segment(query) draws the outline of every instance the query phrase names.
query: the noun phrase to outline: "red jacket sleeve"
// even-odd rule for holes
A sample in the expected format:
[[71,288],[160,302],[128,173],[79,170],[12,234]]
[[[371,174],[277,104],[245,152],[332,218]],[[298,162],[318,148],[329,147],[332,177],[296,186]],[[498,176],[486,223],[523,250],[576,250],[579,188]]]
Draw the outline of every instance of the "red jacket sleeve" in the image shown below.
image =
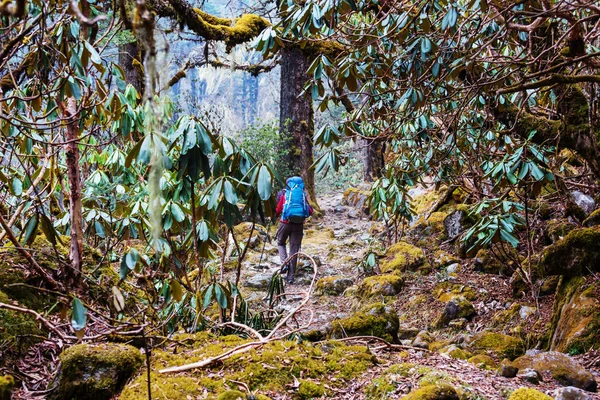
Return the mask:
[[281,214],[282,213],[285,202],[285,196],[280,196],[279,201],[276,207],[276,215],[278,218]]

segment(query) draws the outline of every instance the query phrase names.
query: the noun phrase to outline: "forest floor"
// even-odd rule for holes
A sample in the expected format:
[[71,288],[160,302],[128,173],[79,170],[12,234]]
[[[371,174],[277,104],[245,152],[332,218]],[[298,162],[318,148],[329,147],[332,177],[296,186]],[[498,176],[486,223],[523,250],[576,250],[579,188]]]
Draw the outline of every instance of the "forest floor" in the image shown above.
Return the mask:
[[[537,301],[527,295],[515,300],[509,277],[476,272],[472,261],[455,258],[457,273],[449,274],[443,269],[434,267],[428,274],[406,273],[401,293],[393,297],[370,298],[369,302],[384,302],[398,313],[402,332],[416,332],[428,329],[445,308],[445,302],[438,300],[440,288],[458,287],[472,293],[472,303],[477,314],[473,319],[458,327],[435,330],[435,340],[441,344],[460,343],[462,336],[468,336],[488,328],[507,334],[513,334],[516,327],[528,331],[544,329],[552,315],[553,295],[541,297]],[[338,295],[326,294],[313,291],[305,311],[291,321],[299,327],[309,325],[304,331],[325,331],[337,320],[350,316],[361,304],[361,298],[348,293],[365,279],[364,273],[358,266],[375,235],[381,236],[383,229],[364,215],[360,209],[344,204],[342,192],[320,197],[319,205],[324,212],[324,216],[307,221],[301,251],[316,259],[318,266],[314,283],[312,264],[304,259],[299,260],[296,282],[285,287],[287,295],[275,308],[283,314],[299,306],[305,292],[319,279],[333,276],[351,279],[352,288]],[[505,378],[499,375],[496,369],[483,369],[462,359],[456,359],[440,352],[415,348],[409,345],[391,347],[375,341],[355,339],[351,343],[368,346],[370,351],[376,356],[377,362],[342,386],[331,383],[337,378],[325,376],[318,380],[330,393],[326,398],[359,400],[376,398],[399,399],[418,386],[424,375],[432,373],[446,382],[451,382],[470,394],[468,399],[505,399],[510,392],[519,387],[532,387],[549,394],[561,386],[546,375],[538,385],[516,378]],[[279,265],[275,237],[276,226],[270,228],[271,241],[257,241],[248,253],[242,269],[241,290],[251,309],[264,308],[269,278]],[[43,399],[47,395],[44,391],[57,367],[59,349],[55,343],[44,342],[30,348],[27,355],[15,366],[31,385],[28,389],[22,388],[13,393],[13,399]],[[439,240],[418,235],[407,235],[402,239],[421,247],[432,265],[440,249],[452,255],[451,244],[439,244]],[[600,381],[600,350],[574,357]],[[368,396],[367,391],[378,381],[394,386],[394,390],[381,397]],[[515,303],[522,309],[540,310],[512,319],[504,320],[497,317],[510,310]],[[295,399],[296,386],[282,392],[259,391],[273,399]],[[390,366],[415,366],[409,373],[393,373]],[[600,399],[600,395],[588,393],[590,399]],[[226,278],[231,278],[235,273],[231,270],[226,273]],[[536,343],[528,343],[528,348],[536,348]],[[201,399],[203,395],[186,398]]]
[[[494,318],[499,313],[510,308],[515,301],[508,276],[486,274],[475,271],[471,261],[457,259],[459,273],[450,277],[435,268],[427,275],[407,274],[404,288],[391,305],[399,315],[402,330],[426,330],[445,307],[445,303],[437,299],[436,289],[446,282],[474,289],[475,297],[472,302],[478,315],[460,329],[437,332],[436,339],[440,341],[456,342],[457,336],[479,332],[488,327],[509,334],[514,324],[501,322]],[[317,279],[329,276],[339,276],[352,279],[358,285],[365,276],[357,266],[367,249],[374,223],[359,210],[343,203],[343,194],[337,193],[320,198],[320,205],[324,213],[324,217],[307,222],[301,251],[319,259],[321,263],[317,275]],[[513,390],[520,387],[532,387],[551,395],[554,390],[563,387],[547,376],[538,384],[532,384],[517,378],[504,378],[494,370],[482,369],[471,363],[432,351],[408,348],[403,350],[387,348],[371,341],[370,347],[379,360],[379,364],[352,381],[345,390],[337,391],[335,398],[356,400],[368,398],[363,390],[378,377],[382,377],[390,366],[409,363],[433,368],[442,375],[450,376],[451,381],[459,382],[474,398],[503,399]],[[314,313],[309,329],[323,330],[336,319],[348,316],[356,305],[356,300],[344,295],[334,296],[317,293],[313,294],[309,307]],[[553,296],[540,297],[536,302],[531,296],[527,295],[518,300],[518,304],[540,310],[524,317],[525,321],[518,321],[521,328],[527,330],[542,329],[551,318]],[[392,379],[397,389],[385,398],[400,399],[416,386],[422,374],[405,376],[401,374],[387,375],[386,379]],[[296,283],[286,287],[286,292],[300,292],[309,286],[312,276],[312,269],[308,262],[304,263],[300,260]],[[574,357],[590,370],[600,383],[599,351]],[[292,309],[301,302],[302,296],[288,296],[278,308],[283,311]],[[277,266],[276,245],[274,237],[273,242],[265,246],[269,261]],[[427,238],[406,236],[403,240],[427,244]],[[300,327],[307,322],[308,315],[304,312],[296,321]],[[249,296],[258,300],[266,296],[265,292],[257,291]],[[249,264],[256,265],[258,253],[250,253]],[[429,259],[433,258],[433,249],[422,246]],[[273,394],[274,399],[286,399],[292,397],[282,394]],[[600,395],[589,393],[591,399],[600,399]],[[448,254],[453,251],[448,246]]]

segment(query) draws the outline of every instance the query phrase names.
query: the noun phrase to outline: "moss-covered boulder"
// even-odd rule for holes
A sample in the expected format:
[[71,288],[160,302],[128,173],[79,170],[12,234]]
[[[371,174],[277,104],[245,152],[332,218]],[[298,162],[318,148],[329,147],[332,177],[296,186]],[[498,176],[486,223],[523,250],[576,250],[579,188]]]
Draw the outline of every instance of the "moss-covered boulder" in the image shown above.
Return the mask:
[[342,294],[345,290],[353,285],[353,280],[349,278],[342,276],[331,276],[322,278],[317,281],[317,294],[338,295]]
[[[231,336],[216,337],[205,332],[194,334],[180,334],[173,337],[179,346],[164,350],[154,349],[152,359],[151,387],[153,395],[159,393],[162,398],[172,400],[204,399],[213,400],[229,391],[233,381],[244,382],[257,399],[266,399],[265,395],[277,392],[279,398],[297,398],[298,392],[294,385],[301,376],[300,384],[305,381],[304,387],[307,392],[312,392],[313,387],[309,382],[320,382],[324,377],[328,377],[327,388],[323,387],[325,397],[334,397],[331,388],[345,388],[350,380],[359,376],[377,363],[377,358],[364,346],[353,346],[334,341],[312,344],[307,342],[285,341],[274,341],[203,368],[176,374],[160,374],[158,370],[168,367],[178,366],[204,360],[215,356],[254,340]],[[140,374],[126,386],[118,399],[122,400],[139,400],[148,398],[146,376],[146,371],[142,370]]]
[[461,348],[454,344],[449,345],[443,348],[438,351],[442,354],[445,354],[455,359],[467,360],[473,357],[473,356],[470,352],[466,350]]
[[103,400],[111,398],[120,392],[131,377],[141,366],[144,360],[139,350],[129,345],[112,343],[94,345],[80,344],[67,349],[60,355],[61,367],[58,377],[58,387],[51,398],[55,400]]
[[566,235],[563,239],[547,247],[544,251],[541,262],[541,271],[546,275],[582,276],[594,272],[600,271],[600,227],[594,227],[590,228],[584,228],[575,230]]
[[583,225],[587,227],[596,226],[596,225],[600,225],[600,208],[594,211],[583,221]]
[[495,360],[492,358],[486,355],[481,354],[469,358],[467,361],[472,364],[473,364],[479,368],[482,369],[492,370],[497,368],[497,364]]
[[357,188],[351,188],[344,190],[342,202],[343,204],[362,209],[365,208],[365,204],[370,194],[370,191]]
[[404,281],[401,276],[394,274],[386,274],[382,275],[378,275],[365,278],[358,287],[358,295],[363,298],[369,298],[383,296],[394,296],[400,293],[403,287]]
[[523,354],[525,350],[525,344],[521,339],[511,336],[489,331],[484,331],[476,334],[469,338],[465,342],[467,350],[468,349],[474,354],[481,354],[494,355],[501,359],[504,358],[513,359]]
[[556,292],[552,320],[552,335],[550,343],[551,350],[573,354],[582,353],[592,348],[598,348],[600,344],[600,286],[594,278],[574,277],[570,278],[562,277]]
[[520,370],[529,368],[534,370],[543,375],[548,374],[559,383],[565,386],[572,386],[589,391],[595,392],[597,389],[597,383],[592,374],[580,365],[573,359],[565,354],[553,351],[540,353],[533,355],[525,355],[514,360],[513,364]]
[[519,254],[510,246],[500,249],[498,245],[494,245],[491,249],[480,249],[477,253],[474,260],[474,266],[475,270],[481,272],[490,274],[510,276],[516,268],[518,264],[521,260]]
[[10,400],[11,398],[11,392],[14,386],[15,386],[15,382],[13,377],[9,375],[4,375],[6,376],[0,376],[0,400]]
[[251,222],[243,222],[233,227],[233,233],[237,242],[241,245],[248,245],[249,248],[256,248],[263,243],[265,239],[266,231],[265,227],[257,224],[253,227]]
[[471,320],[476,314],[473,304],[468,300],[463,297],[457,296],[446,303],[446,305],[442,313],[435,322],[434,325],[435,327],[440,328],[447,326],[451,321],[458,319],[463,318],[467,320]]
[[456,390],[453,386],[446,384],[437,384],[425,386],[417,390],[410,393],[401,399],[408,400],[459,400],[459,396]]
[[577,225],[572,222],[566,218],[562,218],[558,219],[554,219],[550,220],[546,223],[545,231],[545,235],[547,239],[550,243],[554,243],[560,240],[566,236],[570,232],[577,228]]
[[381,262],[380,266],[382,273],[400,273],[406,271],[419,271],[423,273],[427,273],[432,269],[424,254],[423,250],[406,242],[399,242],[389,248],[386,254],[385,259]]
[[397,342],[397,335],[399,327],[399,319],[397,313],[392,308],[380,303],[374,303],[364,307],[350,316],[342,319],[337,319],[331,322],[331,326],[328,335],[331,338],[339,338],[357,336],[374,336],[382,338],[389,341]]
[[529,388],[519,388],[510,395],[509,400],[552,400],[552,397],[549,396],[535,389]]
[[414,236],[422,236],[426,237],[430,240],[434,236],[441,240],[445,239],[447,237],[446,232],[444,225],[444,221],[448,215],[443,212],[433,212],[426,218],[423,216],[419,217],[412,227],[411,232]]
[[474,289],[468,286],[460,284],[453,284],[449,282],[444,282],[436,286],[434,292],[437,299],[442,302],[447,302],[455,298],[463,298],[472,301],[476,299],[477,295]]

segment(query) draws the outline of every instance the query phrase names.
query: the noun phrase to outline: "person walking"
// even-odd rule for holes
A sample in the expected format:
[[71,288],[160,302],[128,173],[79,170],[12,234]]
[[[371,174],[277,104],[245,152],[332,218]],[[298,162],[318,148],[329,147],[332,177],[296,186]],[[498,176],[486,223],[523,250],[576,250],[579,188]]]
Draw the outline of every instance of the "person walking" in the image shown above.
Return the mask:
[[[279,256],[282,264],[290,257],[296,254],[300,249],[303,236],[304,220],[313,214],[313,209],[308,202],[303,181],[301,177],[296,176],[286,179],[286,187],[278,193],[277,198],[276,216],[281,218],[276,234]],[[297,257],[293,257],[283,268],[284,272],[287,267],[286,283],[294,283],[297,261]],[[289,254],[286,247],[289,238]]]

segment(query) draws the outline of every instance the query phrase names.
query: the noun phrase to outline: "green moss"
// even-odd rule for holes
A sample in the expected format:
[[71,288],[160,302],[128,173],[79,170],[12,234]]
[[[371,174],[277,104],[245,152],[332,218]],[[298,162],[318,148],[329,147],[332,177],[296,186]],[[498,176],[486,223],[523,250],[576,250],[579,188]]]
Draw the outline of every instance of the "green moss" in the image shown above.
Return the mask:
[[596,226],[596,225],[600,225],[600,208],[595,210],[583,221],[583,225],[587,227]]
[[481,355],[481,354],[472,357],[468,359],[468,362],[475,365],[479,368],[484,369],[493,370],[497,368],[497,363],[490,357],[486,355]]
[[217,400],[246,400],[247,396],[243,392],[236,390],[231,390],[229,391],[223,392],[222,394],[218,396]]
[[11,398],[11,392],[14,386],[15,386],[15,382],[13,377],[9,375],[4,375],[6,376],[0,376],[0,400],[10,400]]
[[578,227],[567,219],[551,219],[546,224],[546,234],[552,243],[559,241],[570,232]]
[[490,274],[506,275],[510,276],[517,266],[515,263],[520,262],[521,258],[515,249],[510,246],[504,246],[502,250],[499,245],[494,245],[494,251],[487,249],[480,249],[475,256],[475,269],[478,271]]
[[543,254],[541,265],[542,271],[547,275],[556,275],[577,276],[589,274],[590,268],[595,271],[600,271],[600,227],[594,227],[574,230],[567,234],[563,239],[552,245],[547,247]]
[[367,200],[370,195],[370,191],[350,187],[344,191],[343,196],[343,203],[350,206],[354,207],[363,208],[365,205]]
[[400,293],[404,283],[404,279],[398,275],[392,274],[387,274],[383,275],[378,275],[365,278],[358,287],[358,294],[363,298],[368,298],[382,296],[394,296]]
[[309,245],[322,246],[326,246],[332,243],[330,242],[335,239],[334,231],[330,228],[323,229],[309,229],[304,231],[303,246]]
[[467,341],[468,348],[475,354],[485,354],[489,353],[494,354],[500,358],[513,359],[524,353],[525,345],[521,339],[498,333],[485,331],[476,334]]
[[584,352],[592,348],[597,348],[600,344],[600,338],[597,334],[600,330],[600,302],[598,298],[600,287],[593,278],[574,277],[572,278],[562,277],[556,292],[552,320],[552,336],[551,345],[552,349],[563,352],[576,353],[577,351]]
[[397,334],[399,327],[399,321],[398,316],[392,308],[384,306],[383,304],[375,303],[364,307],[359,311],[348,317],[332,321],[329,337],[334,338],[340,338],[356,336],[376,336],[389,341],[397,341]]
[[143,362],[143,358],[139,350],[131,346],[123,344],[106,343],[94,345],[79,344],[65,350],[60,356],[62,368],[60,374],[58,388],[51,398],[62,399],[103,399],[112,397],[120,391],[132,375],[139,369]]
[[456,359],[467,360],[473,357],[473,356],[470,352],[455,345],[451,345],[449,346],[444,348],[440,350],[440,353],[446,354],[452,358]]
[[405,242],[399,242],[389,248],[384,259],[381,264],[381,271],[384,273],[398,273],[406,271],[413,271],[418,270],[424,273],[429,272],[431,268],[422,249]]
[[425,386],[419,389],[408,394],[408,395],[402,398],[405,400],[459,400],[458,394],[453,386],[446,384],[435,384],[431,385]]
[[[338,342],[324,342],[318,345],[285,341],[275,341],[241,354],[236,355],[218,364],[176,375],[160,375],[157,370],[167,367],[197,362],[220,354],[239,345],[250,341],[235,336],[217,337],[208,334],[178,335],[172,339],[182,344],[174,351],[154,350],[152,360],[152,385],[153,398],[169,400],[186,400],[190,397],[205,397],[213,400],[230,389],[226,386],[232,381],[245,382],[253,393],[263,391],[285,393],[299,375],[306,380],[320,379],[324,376],[332,377],[331,386],[342,387],[374,365],[377,360],[364,346],[351,346]],[[136,400],[147,398],[145,371],[126,387],[119,398],[123,400]]]
[[[22,351],[34,344],[43,341],[46,331],[36,321],[34,317],[28,314],[2,309],[0,309],[0,341],[3,345],[3,357],[1,358],[0,365],[10,362],[12,353],[16,354],[18,350]],[[11,304],[11,300],[6,294],[0,291],[0,302]]]
[[304,380],[300,382],[297,394],[299,398],[303,400],[307,400],[321,397],[325,395],[325,390],[322,385],[309,381]]
[[475,300],[477,296],[475,290],[471,287],[459,284],[453,284],[449,282],[444,282],[436,286],[435,291],[435,295],[439,301],[443,302],[447,302],[455,298],[460,297],[471,301]]
[[527,388],[520,388],[513,392],[509,398],[509,400],[551,400],[553,398],[535,389]]
[[369,399],[384,399],[388,398],[388,395],[395,392],[400,384],[401,378],[407,378],[413,376],[424,376],[434,371],[429,367],[408,363],[404,363],[402,364],[396,364],[389,367],[378,377],[372,380],[374,381],[365,388],[365,393]]

